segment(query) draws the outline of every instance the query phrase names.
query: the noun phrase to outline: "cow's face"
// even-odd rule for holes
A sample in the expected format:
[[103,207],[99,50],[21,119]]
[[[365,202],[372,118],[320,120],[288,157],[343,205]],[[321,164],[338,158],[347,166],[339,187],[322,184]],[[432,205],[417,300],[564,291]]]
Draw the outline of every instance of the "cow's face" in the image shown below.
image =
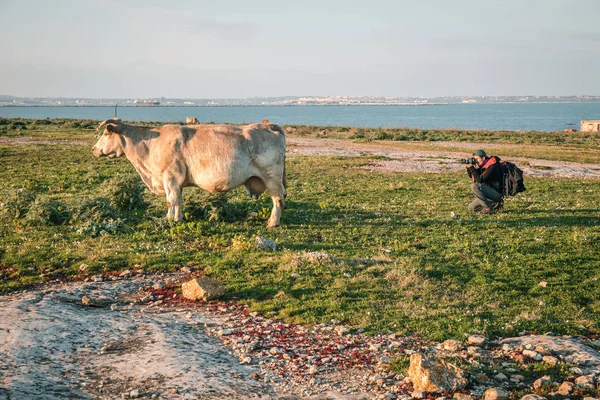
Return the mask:
[[102,135],[92,149],[93,153],[96,157],[100,157],[104,156],[111,158],[121,157],[124,153],[123,142],[123,137],[119,133],[120,130],[118,126],[114,125],[107,125]]

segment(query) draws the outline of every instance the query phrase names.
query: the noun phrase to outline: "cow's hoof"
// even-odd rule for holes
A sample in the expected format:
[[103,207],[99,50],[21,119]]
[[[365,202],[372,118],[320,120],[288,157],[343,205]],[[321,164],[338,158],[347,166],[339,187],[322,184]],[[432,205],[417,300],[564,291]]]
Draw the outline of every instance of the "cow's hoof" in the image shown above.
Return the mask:
[[269,222],[267,226],[267,230],[268,229],[274,228],[279,226],[279,223],[275,223]]

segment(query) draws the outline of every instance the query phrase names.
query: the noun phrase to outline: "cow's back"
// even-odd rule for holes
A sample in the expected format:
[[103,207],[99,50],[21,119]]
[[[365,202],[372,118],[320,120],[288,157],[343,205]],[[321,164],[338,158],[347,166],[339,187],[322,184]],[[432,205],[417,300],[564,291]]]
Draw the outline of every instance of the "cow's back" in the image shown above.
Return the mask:
[[204,125],[184,126],[173,125],[161,127],[161,137],[164,134],[164,143],[173,149],[173,154],[184,159],[188,170],[188,184],[199,186],[211,191],[228,190],[232,187],[239,186],[251,176],[263,176],[273,164],[282,164],[285,156],[285,137],[282,130],[278,126],[270,124],[255,124],[243,126],[202,124]]

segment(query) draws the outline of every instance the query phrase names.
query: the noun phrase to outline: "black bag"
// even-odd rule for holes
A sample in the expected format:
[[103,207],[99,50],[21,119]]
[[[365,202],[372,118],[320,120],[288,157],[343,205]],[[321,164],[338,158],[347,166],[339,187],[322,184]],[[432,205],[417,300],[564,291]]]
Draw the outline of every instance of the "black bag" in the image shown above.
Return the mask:
[[514,196],[519,193],[526,191],[523,180],[523,171],[514,164],[513,163],[505,161],[501,163],[504,179],[504,185],[503,189],[504,195]]

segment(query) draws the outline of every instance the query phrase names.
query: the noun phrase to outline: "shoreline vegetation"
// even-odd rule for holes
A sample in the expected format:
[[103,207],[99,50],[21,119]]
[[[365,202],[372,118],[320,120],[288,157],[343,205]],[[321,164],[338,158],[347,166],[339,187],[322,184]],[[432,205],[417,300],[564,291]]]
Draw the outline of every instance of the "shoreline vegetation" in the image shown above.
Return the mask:
[[[370,334],[385,333],[412,334],[437,341],[476,333],[502,337],[528,332],[598,336],[600,327],[600,180],[526,177],[528,191],[506,201],[506,213],[489,216],[467,214],[466,207],[470,201],[469,182],[464,174],[386,173],[365,170],[374,156],[288,156],[288,198],[279,229],[264,230],[272,202],[266,196],[252,202],[241,189],[224,195],[209,195],[194,187],[184,190],[185,223],[174,223],[164,218],[164,198],[150,194],[127,159],[95,159],[91,152],[99,121],[66,119],[42,120],[0,118],[0,286],[0,293],[8,294],[39,284],[117,275],[124,271],[171,272],[183,268],[221,280],[228,288],[225,300],[235,300],[273,319],[309,325],[337,320],[352,329],[363,329]],[[339,127],[283,126],[290,136],[340,139],[413,148],[448,148],[469,151],[474,147],[500,145],[501,155],[597,163],[600,147],[600,133],[587,133],[345,128]],[[277,251],[260,250],[253,246],[257,234],[277,242]]]

